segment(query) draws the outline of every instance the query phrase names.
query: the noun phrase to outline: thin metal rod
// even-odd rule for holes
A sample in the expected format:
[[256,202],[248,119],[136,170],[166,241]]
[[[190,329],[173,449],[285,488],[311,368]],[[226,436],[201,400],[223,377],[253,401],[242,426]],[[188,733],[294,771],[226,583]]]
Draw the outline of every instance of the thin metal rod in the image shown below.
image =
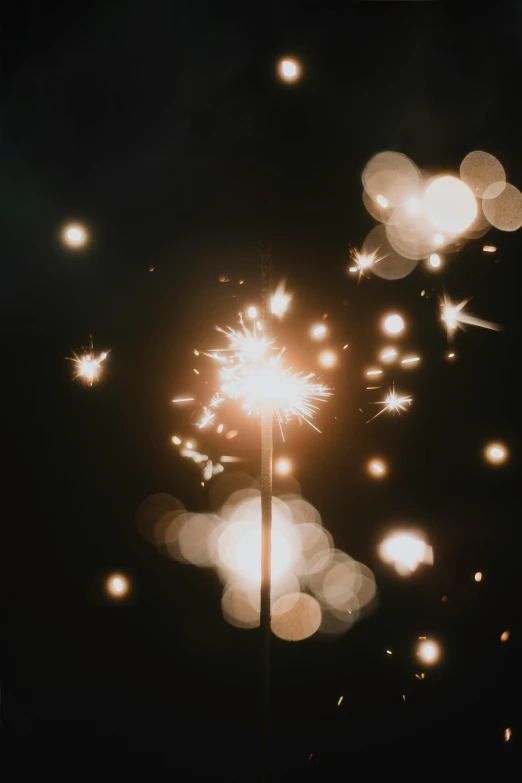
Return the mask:
[[[273,406],[270,400],[263,404],[261,415],[261,522],[262,526],[261,547],[261,582],[260,605],[260,622],[262,646],[262,682],[261,729],[263,776],[264,783],[268,783],[270,779],[270,667],[271,605],[271,557],[273,450]],[[262,314],[263,332],[266,338],[270,336],[270,309],[271,269],[270,248],[266,251],[262,251]]]

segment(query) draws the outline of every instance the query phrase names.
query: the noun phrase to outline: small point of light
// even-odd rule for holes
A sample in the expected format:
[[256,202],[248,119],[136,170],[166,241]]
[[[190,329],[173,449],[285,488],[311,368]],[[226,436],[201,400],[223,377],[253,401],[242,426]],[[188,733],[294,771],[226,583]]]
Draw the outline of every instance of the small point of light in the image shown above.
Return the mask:
[[338,706],[340,706],[342,702],[344,697],[342,696],[341,696],[338,701]]
[[432,253],[429,257],[429,263],[430,267],[435,268],[440,268],[441,264],[441,260],[440,255],[436,253]]
[[379,360],[386,362],[390,362],[397,358],[397,351],[393,348],[384,348],[379,355]]
[[200,352],[196,349],[195,348],[193,352],[195,356],[199,356],[200,354]]
[[398,314],[391,314],[384,319],[383,324],[384,329],[387,333],[396,335],[402,332],[405,327],[405,323],[402,317]]
[[193,402],[194,400],[194,398],[177,398],[172,400],[172,403],[179,404],[177,403]]
[[504,741],[507,742],[509,741],[512,735],[512,731],[509,727],[505,729],[504,734]]
[[78,248],[84,246],[87,241],[87,231],[81,224],[72,224],[65,227],[62,232],[62,238],[65,244],[73,248]]
[[343,346],[343,350],[346,350],[349,346],[350,345],[346,344]]
[[257,308],[254,306],[250,306],[247,311],[247,313],[248,317],[252,319],[256,319],[258,314]]
[[327,350],[322,352],[319,356],[319,362],[323,368],[330,368],[335,366],[337,362],[337,358],[335,353],[331,350]]
[[392,655],[392,651],[388,650],[386,650],[386,652],[388,655]]
[[378,194],[375,199],[376,201],[381,207],[386,208],[389,206],[389,202],[382,194]]
[[435,245],[439,246],[443,244],[444,244],[444,238],[443,234],[439,233],[435,233],[433,237],[433,241]]
[[277,459],[274,466],[274,469],[277,475],[284,476],[290,475],[293,466],[291,460],[285,457],[280,457],[282,458]]
[[486,447],[485,452],[485,456],[488,462],[492,464],[501,464],[505,462],[508,457],[508,453],[507,449],[503,444],[499,443],[491,443]]
[[377,376],[382,375],[383,372],[382,369],[372,369],[365,372],[366,376],[369,377]]
[[500,639],[501,642],[507,642],[510,637],[510,632],[508,629],[501,634]]
[[107,579],[105,585],[106,591],[112,596],[116,598],[122,597],[128,593],[129,589],[129,582],[126,576],[122,574],[112,574]]
[[413,357],[408,357],[401,360],[401,364],[404,365],[408,365],[415,364],[419,362],[420,362],[420,357],[416,356],[411,356]]
[[[440,649],[438,644],[433,641],[427,640],[418,645],[417,654],[424,663],[431,664],[436,663],[440,656]],[[421,673],[421,679],[425,678]]]
[[450,360],[453,360],[455,357],[455,353],[453,352],[451,352],[447,354],[447,358]]
[[190,450],[192,450],[194,448],[194,444],[190,441],[187,441],[185,445],[186,448]]
[[181,445],[181,439],[177,436],[173,436],[171,440],[176,445]]
[[382,478],[387,474],[388,470],[386,463],[380,459],[373,459],[367,463],[367,470],[370,475],[375,478]]
[[327,333],[327,327],[323,324],[318,324],[313,326],[311,330],[311,335],[314,339],[319,340],[323,339]]
[[293,83],[299,80],[302,70],[300,63],[293,58],[284,58],[279,61],[278,66],[278,73],[281,80],[289,83]]
[[483,252],[489,253],[493,253],[496,252],[497,248],[494,246],[490,245],[486,245],[484,246],[483,247]]
[[477,582],[481,582],[483,577],[483,576],[482,572],[479,571],[474,574],[474,580]]
[[221,434],[223,432],[224,426],[223,424],[219,424],[216,430],[218,434]]

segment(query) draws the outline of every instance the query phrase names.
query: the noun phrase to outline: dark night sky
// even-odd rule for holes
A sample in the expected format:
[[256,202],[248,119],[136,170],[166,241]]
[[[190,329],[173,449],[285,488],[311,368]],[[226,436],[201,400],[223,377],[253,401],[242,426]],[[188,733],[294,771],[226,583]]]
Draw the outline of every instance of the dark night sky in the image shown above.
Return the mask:
[[[339,7],[317,2],[252,4],[152,2],[94,2],[58,12],[43,4],[21,3],[2,25],[0,172],[2,353],[4,364],[4,510],[1,526],[1,620],[2,741],[9,759],[23,767],[76,776],[75,770],[146,773],[156,780],[183,769],[217,780],[254,780],[259,674],[259,634],[232,629],[220,616],[220,586],[214,574],[166,560],[137,535],[135,509],[152,492],[169,492],[198,512],[210,507],[197,470],[178,456],[169,440],[174,431],[190,431],[189,419],[169,402],[191,382],[192,348],[203,346],[215,323],[231,323],[247,298],[255,299],[259,283],[259,242],[272,242],[274,277],[286,277],[295,295],[292,319],[303,328],[327,311],[337,345],[351,345],[331,380],[337,392],[319,416],[323,435],[289,426],[287,450],[300,446],[296,477],[340,547],[373,569],[381,594],[377,611],[335,642],[313,640],[294,645],[273,640],[274,729],[281,779],[326,779],[337,770],[385,768],[385,760],[407,775],[451,756],[479,769],[486,759],[505,764],[520,748],[520,530],[517,429],[521,235],[491,231],[486,239],[499,248],[494,257],[483,254],[481,240],[466,244],[437,277],[420,266],[404,281],[356,280],[345,274],[350,248],[361,244],[373,222],[362,205],[360,176],[367,159],[384,148],[405,152],[420,166],[455,170],[466,153],[480,148],[499,156],[513,185],[522,187],[519,113],[522,13],[513,3],[493,7],[485,14],[437,2],[358,2]],[[406,313],[411,326],[403,346],[423,355],[423,368],[391,378],[415,396],[410,413],[364,423],[374,413],[361,375],[381,345],[377,320],[391,307]],[[435,548],[435,564],[403,581],[377,559],[376,544],[389,527],[406,521],[424,528]],[[457,363],[447,364],[438,301],[444,289],[457,301],[472,295],[472,312],[505,326],[502,333],[470,328],[456,336]],[[71,381],[70,351],[88,343],[91,332],[99,349],[112,349],[103,380],[91,389]],[[441,640],[445,658],[423,683],[415,679],[414,642],[423,633]],[[99,584],[109,570],[124,570],[137,586],[132,600],[117,605],[104,599]],[[82,253],[66,251],[58,239],[61,226],[72,219],[88,225],[92,242]],[[290,51],[302,60],[306,74],[298,85],[282,86],[274,76],[274,63]],[[511,462],[496,471],[483,464],[481,449],[489,439],[504,439],[511,449]],[[376,451],[390,459],[391,476],[378,485],[365,478],[361,465]],[[506,726],[514,727],[510,744],[501,739]],[[507,645],[498,641],[506,627],[513,632]],[[476,570],[485,572],[481,585],[472,580]]]

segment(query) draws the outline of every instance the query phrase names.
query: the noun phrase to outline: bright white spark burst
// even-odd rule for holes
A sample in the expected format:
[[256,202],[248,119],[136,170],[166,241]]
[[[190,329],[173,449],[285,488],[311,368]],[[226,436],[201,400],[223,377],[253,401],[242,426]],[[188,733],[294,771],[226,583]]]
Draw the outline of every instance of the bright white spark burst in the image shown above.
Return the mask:
[[[215,397],[220,402],[226,397],[232,400],[240,401],[249,414],[259,414],[263,403],[268,402],[272,405],[280,427],[294,417],[300,418],[316,429],[311,420],[318,407],[315,403],[324,400],[332,394],[326,385],[312,381],[314,374],[294,373],[291,368],[283,368],[281,364],[284,349],[277,351],[273,341],[259,335],[256,323],[251,330],[245,326],[244,321],[240,318],[241,329],[225,328],[217,328],[227,339],[228,345],[222,349],[216,349],[208,354],[222,365],[219,371],[222,395]],[[208,419],[212,404],[204,410],[204,420]]]
[[458,304],[453,304],[444,294],[442,305],[442,320],[446,325],[448,334],[452,333],[462,324],[468,324],[492,330],[499,331],[503,328],[500,325],[480,319],[465,313],[464,308],[470,299],[464,300]]
[[68,357],[75,365],[75,378],[81,378],[87,385],[92,386],[94,382],[98,381],[101,375],[102,369],[102,364],[108,356],[108,352],[103,352],[97,356],[94,353],[92,339],[89,351],[85,351],[83,354],[79,355],[73,352],[73,357]]
[[396,393],[394,386],[389,392],[384,400],[373,404],[380,404],[386,406],[368,421],[371,421],[386,411],[398,412],[399,414],[408,410],[407,406],[413,401],[413,397],[403,396]]

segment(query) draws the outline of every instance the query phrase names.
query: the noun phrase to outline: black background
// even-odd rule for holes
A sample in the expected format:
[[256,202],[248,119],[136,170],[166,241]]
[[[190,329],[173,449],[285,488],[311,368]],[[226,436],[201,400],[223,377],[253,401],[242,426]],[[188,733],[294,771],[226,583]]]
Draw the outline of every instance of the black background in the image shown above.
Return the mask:
[[[518,752],[520,664],[520,505],[517,491],[519,376],[520,235],[491,231],[486,238],[499,252],[484,255],[481,240],[470,242],[435,275],[421,265],[404,281],[361,280],[345,273],[351,247],[360,245],[373,222],[362,205],[360,176],[367,159],[384,148],[405,152],[423,167],[455,171],[468,151],[481,148],[499,156],[513,185],[522,186],[519,113],[522,14],[518,5],[500,4],[485,12],[436,3],[262,3],[251,4],[98,2],[61,8],[20,2],[2,24],[2,102],[0,152],[0,235],[5,489],[1,527],[2,583],[1,657],[3,758],[13,780],[37,771],[66,776],[145,773],[153,779],[189,775],[228,780],[256,779],[260,664],[258,633],[233,629],[221,618],[219,581],[213,574],[166,560],[139,537],[134,524],[135,508],[152,492],[170,492],[194,511],[210,507],[195,466],[181,459],[169,441],[174,432],[191,432],[189,416],[169,401],[193,382],[193,347],[207,348],[215,323],[233,323],[240,308],[259,298],[259,241],[272,243],[274,277],[285,277],[295,295],[288,320],[305,370],[314,357],[305,331],[326,312],[334,346],[350,345],[330,380],[337,392],[317,418],[323,434],[290,425],[285,450],[296,457],[296,477],[340,547],[373,569],[381,593],[378,610],[334,643],[315,639],[295,645],[273,640],[274,745],[280,779],[324,779],[382,768],[390,774],[416,775],[440,760],[459,759],[470,771],[492,761],[498,770]],[[376,412],[362,375],[382,345],[378,321],[391,307],[405,314],[410,328],[400,344],[424,357],[420,369],[386,376],[415,398],[410,412],[365,423]],[[435,562],[404,581],[377,559],[376,546],[385,532],[402,523],[422,527],[434,545]],[[444,289],[455,301],[472,296],[469,310],[504,327],[501,333],[470,327],[456,335],[457,362],[450,364],[438,303]],[[92,388],[71,381],[70,351],[88,343],[91,332],[98,350],[111,349],[103,380]],[[415,678],[414,644],[420,634],[435,637],[443,646],[442,662],[421,682]],[[103,597],[102,581],[112,569],[126,572],[134,584],[133,598],[119,604]],[[59,242],[59,228],[72,219],[88,225],[92,241],[83,252],[70,252]],[[291,88],[277,81],[274,64],[288,52],[301,58],[305,77]],[[495,470],[482,461],[482,447],[490,439],[504,439],[511,451],[510,463]],[[245,470],[256,476],[255,429],[241,420],[235,449],[253,458]],[[391,476],[378,484],[364,476],[364,462],[376,452],[390,460]],[[507,726],[514,728],[510,743],[502,741]],[[509,627],[509,643],[498,641]]]

